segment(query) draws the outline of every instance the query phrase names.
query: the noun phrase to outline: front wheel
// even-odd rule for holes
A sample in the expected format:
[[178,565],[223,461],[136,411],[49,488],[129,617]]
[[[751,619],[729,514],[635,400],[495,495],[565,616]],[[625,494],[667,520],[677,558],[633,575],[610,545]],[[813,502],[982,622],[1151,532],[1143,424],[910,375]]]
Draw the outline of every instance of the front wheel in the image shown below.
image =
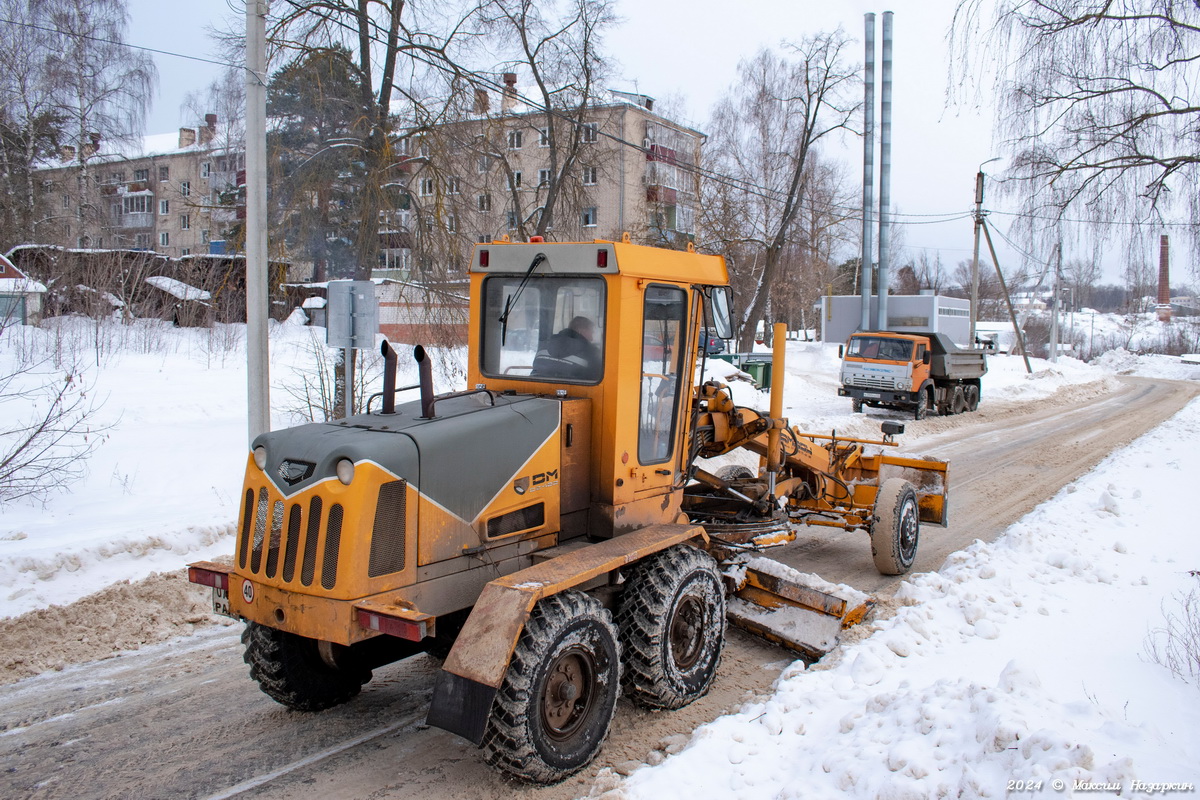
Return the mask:
[[595,757],[607,735],[620,689],[620,654],[617,630],[608,611],[597,600],[572,589],[541,600],[533,610],[517,644],[507,672],[494,701],[483,743],[487,763],[525,781],[546,784],[557,782],[584,767]]
[[859,399],[852,399],[852,412],[857,414],[863,412],[863,401]]
[[298,711],[320,711],[344,703],[359,693],[361,686],[372,678],[371,671],[357,664],[347,648],[267,627],[250,622],[243,633],[244,660],[250,667],[250,676],[258,682],[262,691],[281,704]]
[[625,690],[635,702],[650,708],[671,709],[681,708],[707,693],[715,677],[722,656],[725,622],[725,596],[718,567],[710,555],[687,545],[678,545],[636,564],[627,578],[618,616],[622,649],[625,655]]
[[928,414],[930,406],[929,391],[923,388],[918,394],[914,411],[914,418],[917,420],[922,420],[926,418]]
[[912,485],[903,479],[894,478],[886,480],[878,492],[874,507],[875,520],[869,532],[874,563],[880,573],[887,575],[898,575],[907,572],[915,561],[919,537],[919,512],[916,493]]

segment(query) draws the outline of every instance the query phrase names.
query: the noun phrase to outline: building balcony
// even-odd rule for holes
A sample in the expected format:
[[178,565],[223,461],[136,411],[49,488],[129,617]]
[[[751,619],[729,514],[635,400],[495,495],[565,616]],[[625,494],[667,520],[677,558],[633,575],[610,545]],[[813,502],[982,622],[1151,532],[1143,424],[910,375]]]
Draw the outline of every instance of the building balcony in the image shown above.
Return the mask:
[[150,212],[137,212],[133,213],[124,213],[119,216],[117,227],[124,229],[137,229],[152,228],[154,224],[154,214]]
[[678,196],[677,190],[667,187],[659,185],[649,185],[647,189],[646,197],[648,202],[662,203],[674,206],[677,202]]

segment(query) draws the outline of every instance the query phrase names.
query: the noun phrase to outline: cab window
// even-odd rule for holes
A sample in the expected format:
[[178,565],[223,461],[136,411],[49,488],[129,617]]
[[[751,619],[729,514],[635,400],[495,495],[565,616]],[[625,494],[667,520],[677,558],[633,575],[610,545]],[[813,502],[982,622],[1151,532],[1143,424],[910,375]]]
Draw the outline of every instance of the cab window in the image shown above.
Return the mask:
[[641,464],[661,463],[671,458],[674,444],[681,386],[679,378],[686,353],[686,292],[676,287],[650,286],[645,293],[638,455]]
[[895,361],[909,361],[911,357],[913,346],[912,342],[893,338],[870,336],[854,336],[850,341],[847,351],[848,355],[862,358]]
[[481,335],[481,372],[490,377],[586,384],[598,383],[603,373],[605,341],[605,284],[603,279],[579,276],[538,276],[533,274],[521,289],[522,276],[490,276],[483,282],[484,316]]

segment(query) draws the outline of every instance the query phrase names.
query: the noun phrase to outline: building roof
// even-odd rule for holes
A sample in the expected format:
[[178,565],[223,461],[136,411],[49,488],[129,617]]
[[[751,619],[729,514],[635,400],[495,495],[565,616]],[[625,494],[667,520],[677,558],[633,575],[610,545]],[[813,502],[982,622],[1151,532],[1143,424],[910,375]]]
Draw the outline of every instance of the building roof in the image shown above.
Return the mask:
[[181,300],[188,301],[206,301],[211,299],[211,294],[207,291],[189,285],[181,281],[165,276],[152,276],[145,279],[147,283]]
[[48,290],[45,285],[29,277],[4,256],[0,254],[0,292],[11,293],[44,293]]

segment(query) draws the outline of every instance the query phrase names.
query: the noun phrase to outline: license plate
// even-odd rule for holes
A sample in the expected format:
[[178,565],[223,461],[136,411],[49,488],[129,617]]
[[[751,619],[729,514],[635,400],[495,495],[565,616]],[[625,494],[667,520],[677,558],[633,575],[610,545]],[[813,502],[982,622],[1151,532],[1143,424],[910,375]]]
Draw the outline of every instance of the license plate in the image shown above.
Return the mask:
[[878,393],[865,392],[864,395],[865,398],[878,399],[882,396]]
[[212,601],[214,613],[226,616],[232,616],[230,611],[229,598],[227,590],[213,587],[212,592]]

